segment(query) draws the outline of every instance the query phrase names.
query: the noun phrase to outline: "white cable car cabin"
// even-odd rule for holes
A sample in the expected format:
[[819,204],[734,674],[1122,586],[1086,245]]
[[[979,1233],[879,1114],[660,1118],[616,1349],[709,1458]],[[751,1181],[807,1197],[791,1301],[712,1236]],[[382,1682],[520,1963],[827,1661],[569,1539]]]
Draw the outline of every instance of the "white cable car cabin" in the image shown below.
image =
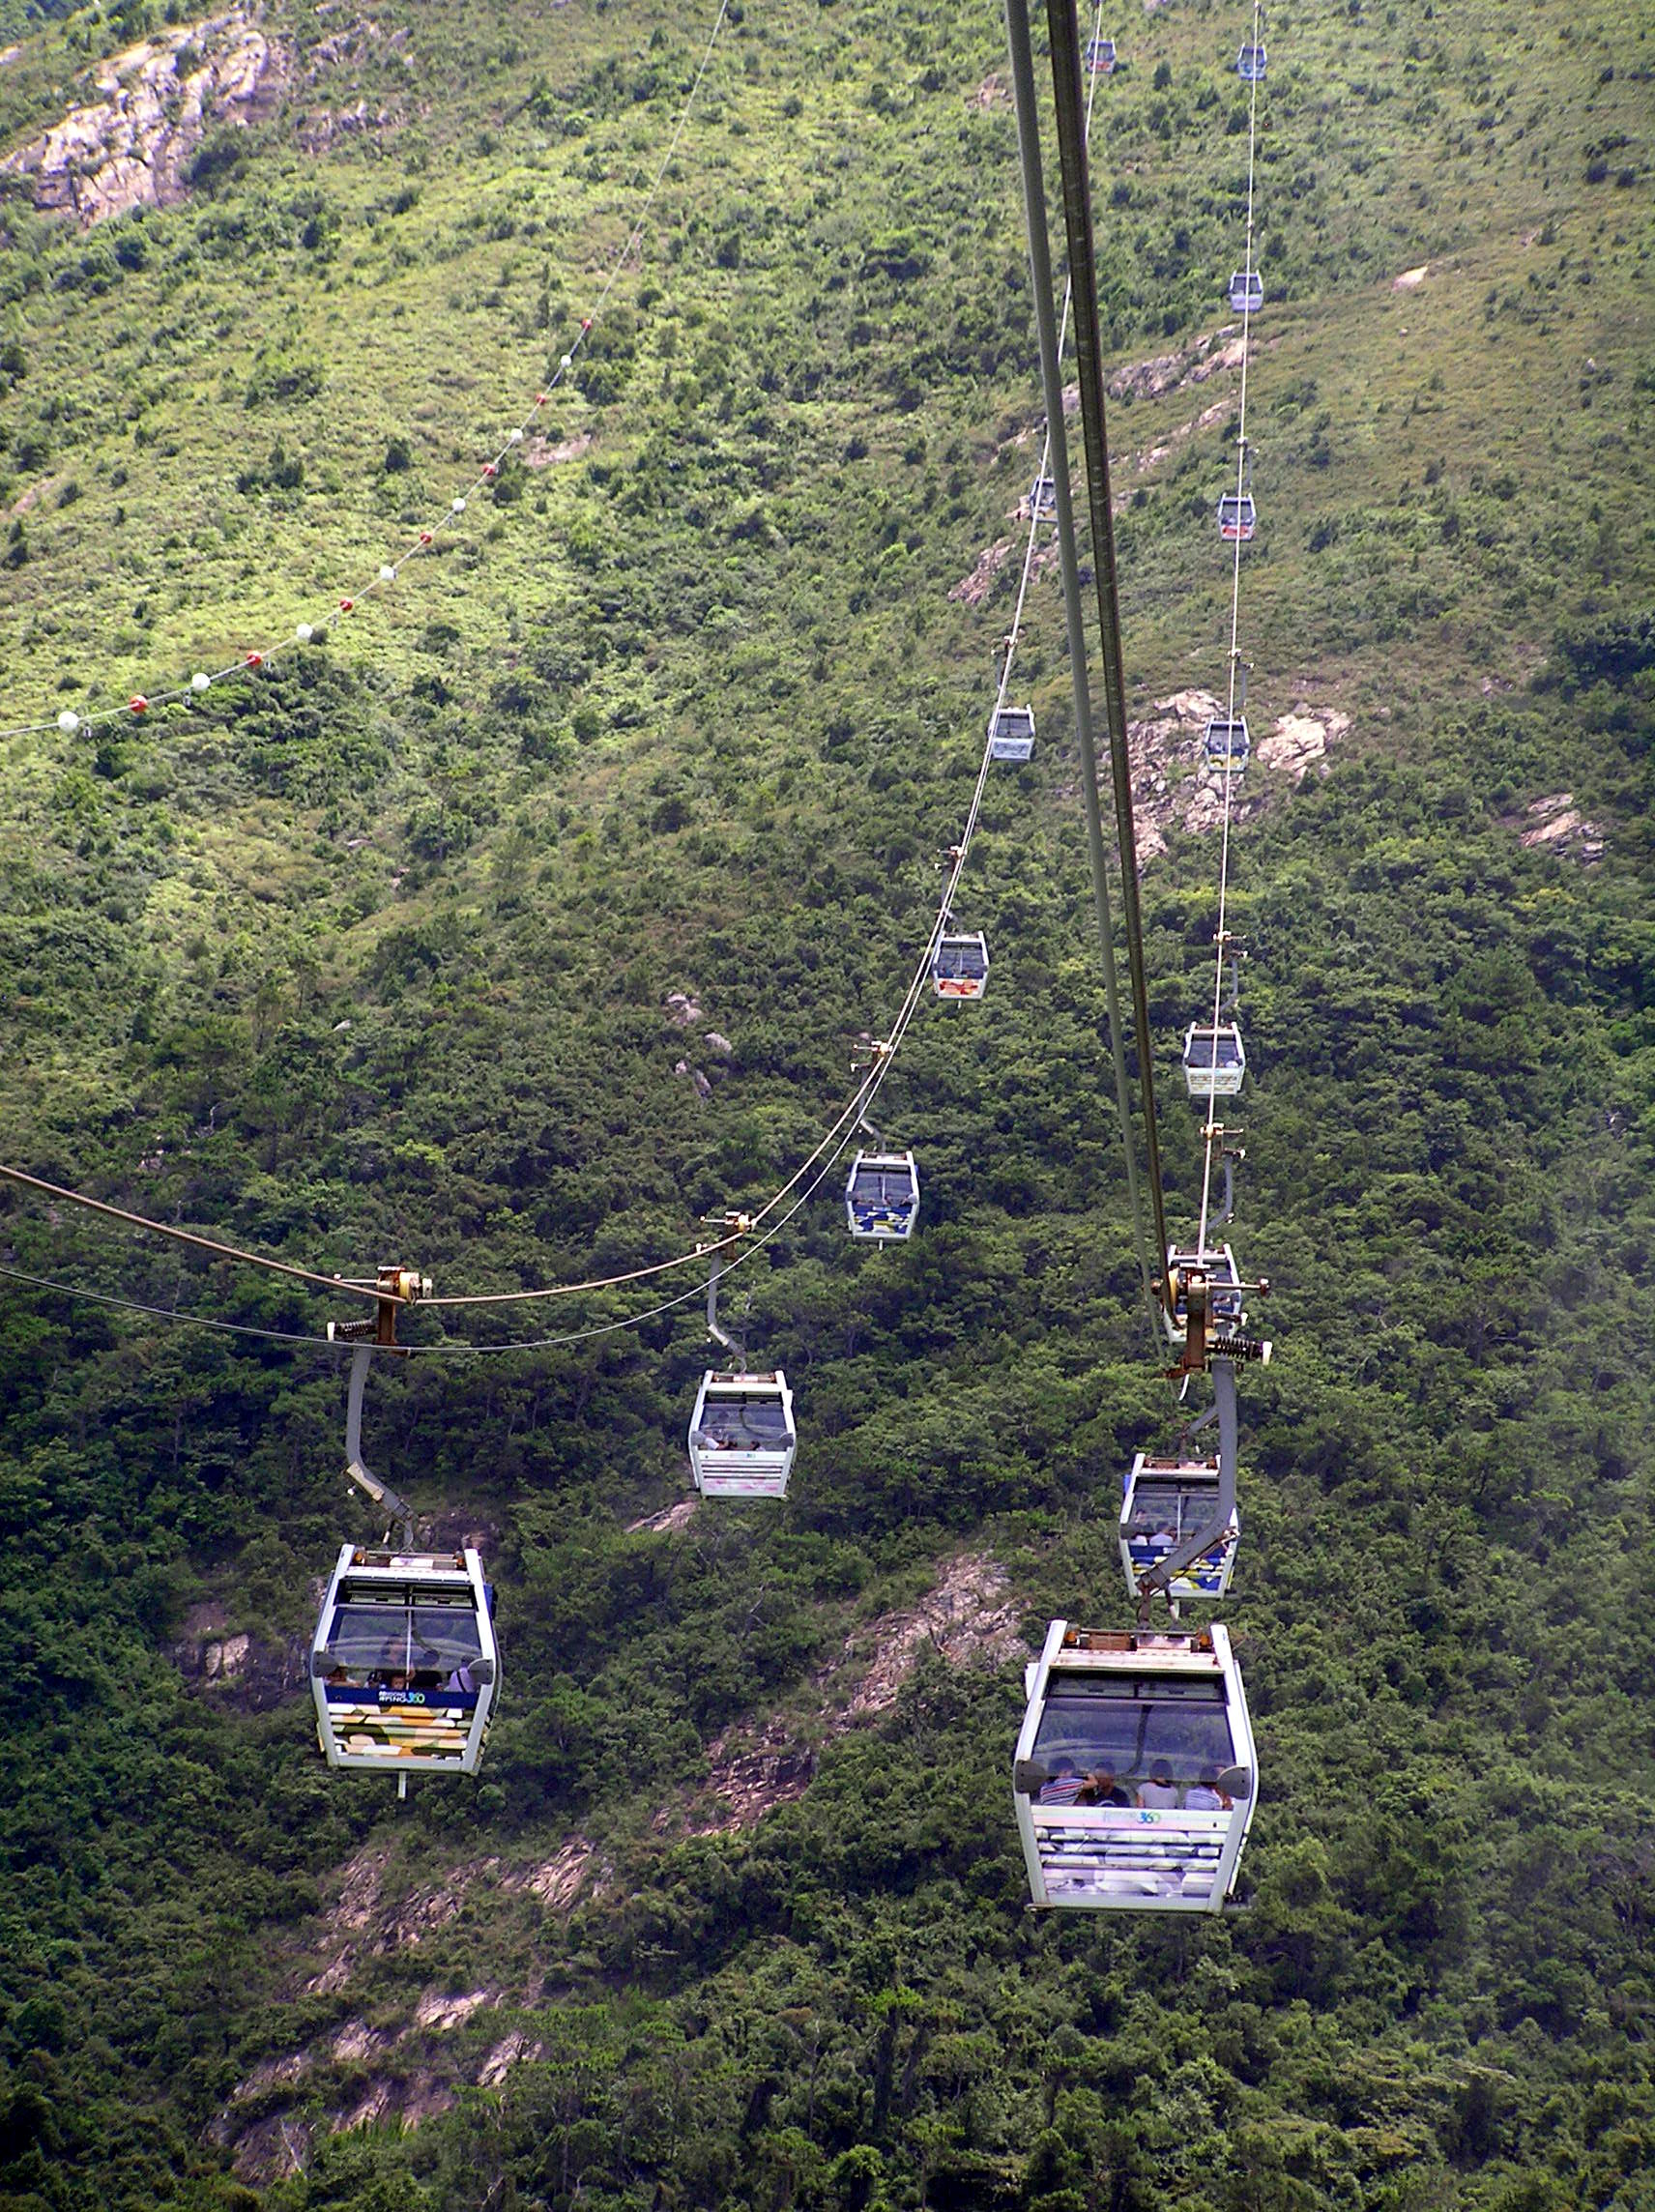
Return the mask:
[[431,1555],[346,1545],[340,1549],[313,1641],[309,1665],[320,1748],[332,1767],[385,1772],[475,1772],[480,1760],[498,1689],[499,1654],[493,1627],[493,1596],[476,1549]]
[[1233,273],[1229,281],[1228,292],[1229,305],[1234,312],[1249,314],[1259,311],[1263,304],[1263,288],[1260,273],[1250,269]]
[[1238,1025],[1221,1023],[1217,1026],[1191,1023],[1186,1031],[1181,1061],[1189,1098],[1203,1100],[1240,1093],[1246,1067],[1245,1053]]
[[1092,74],[1113,74],[1117,60],[1116,43],[1112,39],[1094,38],[1088,41],[1086,51],[1086,63]]
[[703,1376],[688,1432],[688,1452],[696,1489],[706,1498],[785,1498],[798,1441],[792,1392],[782,1370],[766,1373],[709,1371]]
[[939,939],[933,957],[931,971],[935,995],[943,1000],[978,1001],[985,995],[989,958],[985,936],[981,933],[945,934]]
[[1244,772],[1250,757],[1250,736],[1245,715],[1233,719],[1213,718],[1206,723],[1204,742],[1205,757],[1208,766],[1227,767],[1234,775]]
[[[1143,1577],[1212,1520],[1218,1508],[1219,1462],[1182,1457],[1158,1458],[1138,1452],[1126,1480],[1118,1529],[1119,1550],[1129,1596],[1140,1597]],[[1232,1514],[1224,1536],[1167,1584],[1167,1595],[1174,1600],[1216,1600],[1230,1588],[1239,1539],[1238,1514]]]
[[1251,494],[1225,493],[1219,498],[1216,513],[1220,537],[1227,542],[1246,542],[1252,539],[1256,527],[1256,505]]
[[988,729],[988,744],[991,760],[1025,764],[1031,759],[1034,743],[1034,717],[1031,706],[999,707],[990,717]]
[[865,1153],[858,1150],[846,1184],[847,1221],[851,1237],[863,1240],[887,1241],[911,1238],[918,1211],[919,1186],[915,1153]]
[[1242,1685],[1224,1626],[1189,1633],[1086,1631],[1061,1620],[1052,1622],[1040,1657],[1026,1670],[1028,1706],[1014,1764],[1014,1804],[1033,1905],[1062,1908],[1217,1912],[1233,1892],[1255,1801],[1256,1754]]
[[1241,45],[1238,54],[1236,67],[1238,75],[1242,81],[1250,83],[1262,82],[1266,78],[1267,51],[1265,44],[1248,43]]

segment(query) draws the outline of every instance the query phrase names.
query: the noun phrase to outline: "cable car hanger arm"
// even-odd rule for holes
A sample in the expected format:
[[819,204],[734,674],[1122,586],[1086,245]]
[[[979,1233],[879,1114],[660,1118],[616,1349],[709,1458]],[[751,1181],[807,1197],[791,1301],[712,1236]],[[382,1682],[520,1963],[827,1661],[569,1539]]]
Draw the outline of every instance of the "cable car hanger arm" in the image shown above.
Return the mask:
[[1140,1577],[1140,1617],[1147,1625],[1151,1600],[1157,1593],[1171,1602],[1171,1583],[1227,1539],[1235,1515],[1238,1421],[1234,1363],[1229,1358],[1215,1358],[1211,1367],[1219,1430],[1219,1484],[1213,1514],[1206,1524],[1169,1551]]

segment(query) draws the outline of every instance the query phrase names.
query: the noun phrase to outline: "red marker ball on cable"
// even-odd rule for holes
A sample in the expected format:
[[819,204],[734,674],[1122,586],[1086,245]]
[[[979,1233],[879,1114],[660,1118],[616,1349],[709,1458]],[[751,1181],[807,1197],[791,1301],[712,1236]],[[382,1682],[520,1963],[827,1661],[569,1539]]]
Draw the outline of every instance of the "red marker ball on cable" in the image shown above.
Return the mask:
[[147,712],[149,704],[148,698],[141,694],[131,696],[130,700],[130,710],[134,716],[140,716]]

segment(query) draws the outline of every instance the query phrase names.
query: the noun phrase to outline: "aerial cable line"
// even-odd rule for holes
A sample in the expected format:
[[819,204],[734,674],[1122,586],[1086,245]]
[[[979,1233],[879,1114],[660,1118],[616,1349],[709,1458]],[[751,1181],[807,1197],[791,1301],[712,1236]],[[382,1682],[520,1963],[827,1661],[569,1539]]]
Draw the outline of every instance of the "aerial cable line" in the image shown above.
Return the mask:
[[1095,251],[1080,93],[1081,54],[1075,0],[1046,0],[1070,280],[1074,299],[1075,348],[1099,616],[1122,902],[1139,1056],[1148,1186],[1160,1280],[1169,1247],[1161,1169],[1132,794],[1104,398],[1104,372],[1096,283]]
[[1053,285],[1027,0],[1005,0],[1023,177],[1026,219],[1047,417],[1047,445],[1056,497],[1069,655],[1087,822],[1091,879],[1100,947],[1118,1110],[1120,1122],[1134,1240],[1152,1327],[1160,1334],[1162,1304],[1156,1289],[1164,1274],[1164,1243],[1152,1266],[1147,1246],[1124,1049],[1114,926],[1103,838],[1085,629],[1080,600],[1073,509],[1060,363],[1074,293],[1072,269],[1065,289],[1062,325],[1054,332],[1052,310]]
[[[1212,1066],[1216,1078],[1218,1035],[1224,1002],[1224,974],[1227,950],[1228,877],[1232,822],[1234,749],[1237,683],[1240,672],[1239,632],[1239,597],[1242,541],[1239,531],[1234,542],[1230,646],[1212,1027]],[[1251,290],[1244,289],[1242,310],[1242,346],[1237,434],[1237,504],[1245,492],[1248,474],[1248,451],[1246,431],[1251,326]],[[1214,1112],[1215,1091],[1208,1095],[1197,1251],[1205,1252],[1215,1153],[1223,1141]],[[1256,69],[1250,80],[1245,271],[1254,270],[1255,192],[1259,75]],[[1254,0],[1252,44],[1255,54],[1262,49],[1263,0]]]
[[341,1293],[378,1302],[389,1296],[395,1302],[406,1302],[399,1294],[384,1292],[370,1285],[336,1275],[327,1275],[161,1222],[50,1182],[9,1165],[0,1164],[0,1179],[205,1252],[214,1257],[259,1268],[337,1295]]
[[[943,893],[926,945],[892,1030],[885,1061],[886,1067],[918,1007],[936,949],[944,936],[976,830],[993,758],[992,733],[1007,699],[1034,566],[1041,514],[1037,496],[1031,501],[1030,524],[1011,626],[1004,640],[994,710],[979,758],[977,774],[961,837],[950,851]],[[1061,383],[1043,392],[1046,419],[1036,486],[1045,482],[1058,455],[1056,491],[1060,504],[1067,500],[1066,443],[1062,425]],[[1056,338],[1056,357],[1060,361],[1067,335],[1072,295],[1066,286],[1061,320]],[[1084,130],[1089,135],[1098,83],[1093,73],[1089,90]],[[1101,26],[1102,0],[1098,0],[1093,21],[1094,37]]]
[[[847,1150],[852,1135],[877,1098],[921,1002],[937,944],[944,930],[979,818],[992,753],[986,738],[964,830],[949,857],[949,866],[936,917],[889,1033],[877,1045],[875,1062],[816,1147],[783,1185],[728,1236],[672,1257],[617,1274],[528,1290],[425,1296],[419,1301],[447,1308],[530,1302],[623,1288],[734,1249],[809,1176],[805,1196],[810,1196]],[[0,1178],[221,1258],[334,1291],[345,1290],[377,1305],[414,1302],[390,1289],[309,1270],[164,1224],[0,1164]],[[653,178],[641,212],[576,344],[582,343],[642,235],[652,206],[678,148],[726,15],[729,0],[722,1],[670,143]],[[998,686],[997,711],[1007,696],[1034,560],[1040,515],[1037,502],[1031,504],[1031,524],[1014,617]],[[1067,504],[1066,450],[1060,387],[1046,394],[1047,418],[1040,477],[1055,452],[1064,459],[1061,502]],[[699,1288],[627,1321],[543,1341],[551,1345],[635,1324],[701,1295]],[[800,1199],[760,1239],[747,1241],[731,1266],[757,1250],[799,1209]],[[407,1347],[427,1352],[509,1349],[509,1347]],[[1082,130],[1089,131],[1097,85],[1093,76]],[[1066,290],[1059,352],[1068,324],[1071,298]],[[1118,1038],[1120,1027],[1111,988],[1112,1037]],[[1136,1161],[1128,1143],[1128,1179],[1136,1180]],[[559,377],[571,365],[566,355]],[[1103,923],[1108,927],[1106,885]],[[810,1175],[827,1154],[827,1166]]]
[[50,718],[0,728],[0,740],[57,731],[66,736],[112,722],[143,717],[154,708],[199,697],[228,677],[262,667],[296,645],[313,644],[397,581],[401,568],[421,554],[435,551],[439,537],[454,538],[471,500],[485,490],[515,452],[588,344],[594,324],[604,311],[617,282],[640,243],[666,173],[675,158],[728,13],[730,0],[720,0],[713,23],[665,152],[648,187],[642,205],[590,313],[585,315],[527,415],[511,427],[498,450],[442,508],[432,512],[402,550],[379,563],[375,575],[336,597],[330,613],[300,622],[292,632],[243,652],[221,668],[196,671],[187,682],[160,692],[132,694],[126,703],[83,711],[66,708]]
[[0,1277],[70,1297],[179,1324],[236,1335],[311,1346],[325,1350],[334,1349],[326,1337],[247,1324],[167,1308],[27,1273],[12,1267],[0,1266]]

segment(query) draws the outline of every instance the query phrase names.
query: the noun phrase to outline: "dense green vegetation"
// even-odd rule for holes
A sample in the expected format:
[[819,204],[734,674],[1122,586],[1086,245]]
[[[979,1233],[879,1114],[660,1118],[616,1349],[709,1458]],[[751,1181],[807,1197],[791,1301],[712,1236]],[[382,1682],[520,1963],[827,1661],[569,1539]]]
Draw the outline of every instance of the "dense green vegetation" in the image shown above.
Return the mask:
[[[1655,1631],[1647,1615],[1655,1370],[1640,1319],[1655,1213],[1649,73],[1638,11],[1292,0],[1270,21],[1260,260],[1268,273],[1251,398],[1262,530],[1245,558],[1256,727],[1300,704],[1351,718],[1298,785],[1261,771],[1234,871],[1249,944],[1247,1158],[1236,1244],[1272,1284],[1276,1363],[1244,1377],[1243,1552],[1228,1609],[1259,1727],[1263,1795],[1242,1879],[1245,1909],[1211,1926],[1077,1924],[1025,1911],[1007,1779],[1020,1668],[921,1653],[892,1705],[848,1711],[872,1643],[912,1621],[939,1578],[1003,1575],[1008,1628],[1036,1639],[1051,1614],[1122,1621],[1113,1515],[1130,1455],[1177,1434],[1133,1290],[1054,580],[1037,585],[1021,663],[1042,735],[1034,763],[995,776],[960,919],[989,932],[991,988],[978,1008],[929,1010],[881,1102],[925,1187],[921,1235],[896,1255],[850,1249],[827,1190],[747,1273],[753,1349],[784,1362],[799,1395],[796,1496],[779,1511],[704,1511],[674,1528],[689,1395],[705,1359],[694,1296],[626,1333],[464,1358],[450,1345],[573,1334],[643,1300],[416,1317],[430,1353],[374,1380],[368,1450],[450,1541],[479,1533],[501,1590],[502,1718],[476,1783],[418,1789],[407,1806],[317,1761],[297,1653],[341,1534],[341,1371],[332,1357],[7,1282],[0,1311],[0,1603],[12,1724],[0,1754],[0,2204],[309,2207],[1549,2208],[1655,2204]],[[325,1269],[425,1267],[445,1291],[545,1285],[683,1248],[701,1214],[764,1195],[808,1150],[847,1091],[850,1054],[890,1021],[959,828],[1015,562],[979,605],[951,590],[1016,530],[1037,389],[1001,26],[994,7],[734,8],[640,264],[475,528],[316,644],[105,730],[0,739],[0,1156]],[[286,90],[261,121],[209,134],[185,202],[79,230],[7,179],[0,239],[0,496],[6,500],[0,723],[160,691],[316,618],[445,507],[590,312],[678,114],[706,27],[643,1],[388,0],[368,32],[334,9],[281,3]],[[1186,0],[1115,26],[1128,67],[1104,88],[1094,145],[1110,343],[1123,369],[1195,347],[1218,326],[1245,182],[1233,62],[1240,22]],[[1210,524],[1234,438],[1234,378],[1125,380],[1112,410],[1134,708],[1222,678],[1229,576]],[[315,1335],[326,1308],[309,1294],[9,1201],[0,1266],[157,1306]],[[1175,1095],[1175,1040],[1205,976],[1214,891],[1211,839],[1170,830],[1145,880],[1171,1207],[1197,1204],[1197,1117]],[[1,11],[0,128],[19,145],[90,93],[97,63],[163,20],[141,7]],[[715,1802],[743,1757],[779,1801],[745,1826]]]

